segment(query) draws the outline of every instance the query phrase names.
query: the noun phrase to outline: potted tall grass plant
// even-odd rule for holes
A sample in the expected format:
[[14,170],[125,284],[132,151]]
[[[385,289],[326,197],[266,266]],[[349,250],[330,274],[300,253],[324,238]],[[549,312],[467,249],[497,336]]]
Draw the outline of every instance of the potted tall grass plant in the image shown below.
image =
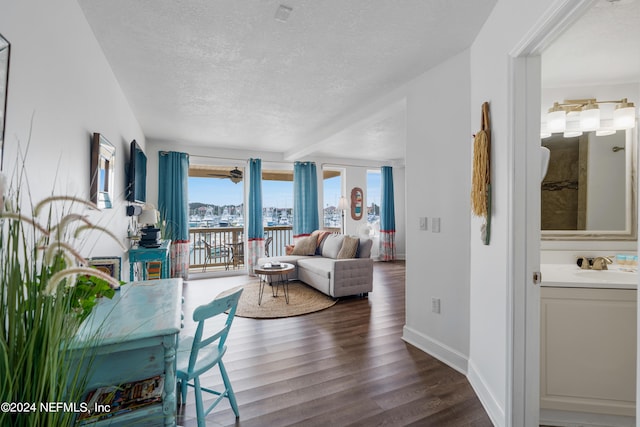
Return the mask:
[[85,390],[87,373],[83,363],[77,363],[79,353],[70,351],[72,341],[82,321],[90,312],[95,302],[96,294],[117,288],[120,281],[96,269],[88,267],[85,259],[77,250],[88,232],[97,231],[117,239],[111,232],[90,222],[85,214],[85,209],[96,209],[96,205],[84,200],[67,196],[51,196],[37,203],[24,203],[20,189],[25,173],[19,170],[10,185],[0,172],[0,402],[3,406],[0,412],[0,426],[64,426],[72,424]]

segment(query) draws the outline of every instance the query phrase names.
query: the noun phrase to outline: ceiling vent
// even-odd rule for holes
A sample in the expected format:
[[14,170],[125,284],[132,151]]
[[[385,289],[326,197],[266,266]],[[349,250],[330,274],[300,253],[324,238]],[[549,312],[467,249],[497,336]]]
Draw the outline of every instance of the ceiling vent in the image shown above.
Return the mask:
[[292,8],[284,5],[280,5],[277,10],[274,19],[280,22],[287,22],[292,11]]

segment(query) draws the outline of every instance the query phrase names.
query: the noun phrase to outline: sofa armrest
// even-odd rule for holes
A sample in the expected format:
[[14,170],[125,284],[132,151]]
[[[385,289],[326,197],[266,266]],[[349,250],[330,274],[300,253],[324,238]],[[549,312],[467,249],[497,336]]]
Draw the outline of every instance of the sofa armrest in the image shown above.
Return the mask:
[[353,258],[351,259],[336,259],[334,263],[334,281],[348,280],[357,278],[368,283],[372,283],[373,273],[373,259],[369,258]]

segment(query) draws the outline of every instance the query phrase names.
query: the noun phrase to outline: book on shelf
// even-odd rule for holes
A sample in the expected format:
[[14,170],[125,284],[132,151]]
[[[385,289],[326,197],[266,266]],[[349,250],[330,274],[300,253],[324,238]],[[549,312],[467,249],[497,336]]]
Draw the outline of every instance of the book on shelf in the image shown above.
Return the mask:
[[164,374],[152,377],[119,385],[113,385],[101,387],[90,391],[85,396],[84,401],[88,410],[82,413],[77,417],[76,424],[78,426],[94,423],[98,421],[126,413],[136,409],[162,401],[162,396],[164,385]]

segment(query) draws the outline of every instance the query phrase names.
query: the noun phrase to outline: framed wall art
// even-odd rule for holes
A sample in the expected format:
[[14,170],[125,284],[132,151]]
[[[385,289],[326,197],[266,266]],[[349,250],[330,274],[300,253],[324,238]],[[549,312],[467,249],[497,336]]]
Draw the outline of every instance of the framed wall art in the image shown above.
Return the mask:
[[91,189],[90,200],[94,203],[101,209],[107,209],[112,208],[112,203],[115,194],[114,189],[115,155],[115,147],[102,135],[98,133],[93,133],[91,140],[91,157],[90,168],[91,180],[90,185]]
[[96,257],[88,259],[88,265],[94,267],[103,272],[113,277],[118,280],[121,280],[121,257]]
[[358,220],[362,219],[364,207],[363,202],[363,190],[358,187],[354,187],[351,192],[351,216],[353,220]]

